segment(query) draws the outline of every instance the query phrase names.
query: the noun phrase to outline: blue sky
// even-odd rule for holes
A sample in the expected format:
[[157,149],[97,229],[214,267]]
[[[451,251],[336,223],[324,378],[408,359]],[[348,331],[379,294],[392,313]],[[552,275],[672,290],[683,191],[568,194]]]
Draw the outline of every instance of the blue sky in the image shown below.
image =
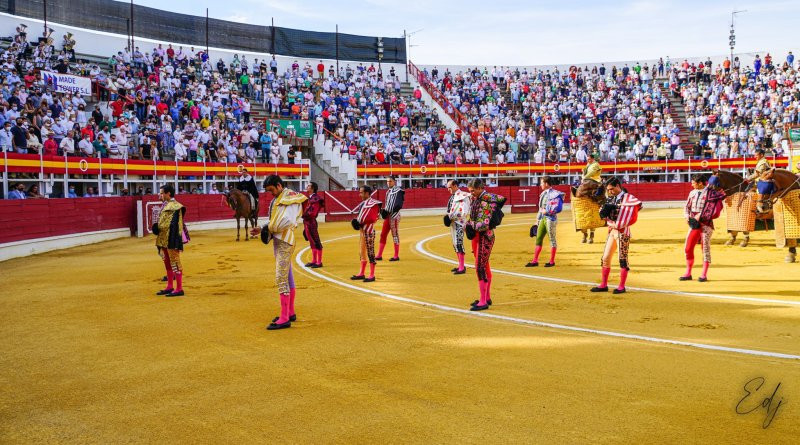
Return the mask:
[[331,30],[338,24],[340,32],[369,35],[396,36],[422,29],[411,37],[410,59],[419,64],[535,65],[649,59],[664,56],[709,56],[726,54],[731,13],[734,8],[748,10],[737,17],[737,52],[762,52],[769,50],[781,60],[789,49],[797,51],[800,46],[800,27],[793,23],[800,15],[800,0],[769,0],[738,3],[718,0],[696,1],[643,0],[621,1],[548,1],[471,0],[453,1],[413,0],[318,1],[314,0],[171,0],[134,0],[136,4],[202,16],[208,6],[211,17],[255,24],[268,24],[273,16],[276,25],[320,31]]

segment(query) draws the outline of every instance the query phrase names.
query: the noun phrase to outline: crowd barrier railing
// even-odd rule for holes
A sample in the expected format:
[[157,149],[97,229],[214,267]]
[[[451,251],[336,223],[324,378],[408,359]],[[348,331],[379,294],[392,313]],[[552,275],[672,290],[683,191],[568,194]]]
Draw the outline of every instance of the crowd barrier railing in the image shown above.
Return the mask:
[[272,174],[280,175],[290,181],[296,181],[302,184],[309,180],[310,166],[307,159],[298,164],[289,164],[249,163],[160,161],[131,159],[91,158],[76,156],[57,156],[38,154],[24,154],[9,152],[3,152],[0,168],[4,191],[9,191],[9,182],[40,182],[63,183],[63,190],[67,190],[70,183],[87,183],[98,186],[103,192],[111,186],[107,193],[113,194],[114,185],[128,188],[130,184],[147,185],[154,189],[161,183],[185,183],[204,184],[203,190],[208,192],[208,185],[238,177],[241,171],[246,168],[250,174],[257,178],[262,178]]

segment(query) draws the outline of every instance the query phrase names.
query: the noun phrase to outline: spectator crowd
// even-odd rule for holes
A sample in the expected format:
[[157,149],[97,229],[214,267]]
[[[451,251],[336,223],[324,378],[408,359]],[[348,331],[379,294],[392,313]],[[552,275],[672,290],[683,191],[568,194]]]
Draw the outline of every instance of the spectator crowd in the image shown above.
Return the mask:
[[785,124],[800,124],[800,90],[798,86],[799,77],[793,54],[789,52],[783,61],[776,61],[768,52],[762,60],[760,55],[756,55],[752,66],[742,66],[738,57],[732,61],[727,58],[715,67],[710,60],[703,63],[690,64],[686,61],[677,65],[670,71],[669,82],[672,93],[681,100],[686,116],[687,130],[698,139],[694,146],[694,156],[708,158],[725,158],[753,156],[759,148],[777,156],[785,155],[781,142],[784,137]]
[[[393,67],[385,74],[380,64],[345,65],[340,71],[331,66],[294,63],[280,71],[275,57],[251,60],[237,55],[229,62],[211,60],[204,51],[160,44],[144,52],[138,47],[117,52],[101,65],[76,60],[73,35],[65,34],[58,51],[49,29],[35,43],[28,40],[27,28],[21,25],[0,56],[0,147],[5,151],[88,157],[220,162],[297,162],[303,154],[293,141],[294,135],[252,119],[255,107],[270,117],[311,121],[317,133],[330,137],[341,154],[366,164],[403,163],[409,164],[585,162],[591,153],[602,161],[684,159],[688,157],[719,158],[751,156],[760,148],[780,157],[784,125],[800,123],[798,73],[792,53],[779,62],[769,54],[744,67],[737,58],[720,62],[674,63],[663,59],[654,65],[572,67],[562,70],[498,67],[457,71],[425,70],[418,80],[448,101],[442,105],[464,118],[456,130],[446,128],[419,88],[404,94],[400,77]],[[100,103],[88,104],[79,94],[54,92],[43,80],[40,69],[92,77]],[[288,152],[280,151],[284,141],[290,142]],[[681,106],[673,109],[670,94]]]

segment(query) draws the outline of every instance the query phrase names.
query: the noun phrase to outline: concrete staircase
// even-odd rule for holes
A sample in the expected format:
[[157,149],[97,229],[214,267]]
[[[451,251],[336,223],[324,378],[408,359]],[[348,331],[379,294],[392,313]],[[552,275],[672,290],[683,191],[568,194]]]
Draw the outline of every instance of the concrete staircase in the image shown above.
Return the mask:
[[414,88],[411,84],[410,82],[401,82],[401,88],[400,95],[403,97],[409,97],[413,96]]
[[[311,158],[311,177],[313,181],[317,182],[320,190],[351,190],[355,188],[357,176],[356,169],[357,164],[355,160],[351,160],[347,155],[343,155],[333,149],[333,140],[323,135],[315,134],[313,141],[313,148]],[[400,96],[408,98],[413,97],[414,87],[410,82],[401,82]],[[260,105],[251,107],[251,116],[259,116],[269,117],[265,110]]]
[[669,99],[670,103],[670,115],[673,121],[679,130],[680,140],[680,145],[683,149],[687,157],[692,156],[694,144],[699,140],[699,136],[691,134],[687,124],[686,113],[680,98],[674,97],[669,89],[663,85],[662,81],[656,80],[655,84],[657,85],[663,95]]
[[313,140],[314,150],[311,167],[311,176],[312,180],[318,183],[320,190],[351,190],[355,188],[357,176],[356,170],[357,162],[343,155],[334,149],[332,140],[328,139],[323,135],[315,135]]

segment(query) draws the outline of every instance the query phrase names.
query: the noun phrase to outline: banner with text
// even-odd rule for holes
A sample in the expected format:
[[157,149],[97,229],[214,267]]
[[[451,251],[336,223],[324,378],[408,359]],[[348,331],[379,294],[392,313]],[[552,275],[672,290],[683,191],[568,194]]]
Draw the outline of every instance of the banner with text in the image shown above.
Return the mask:
[[55,72],[41,70],[44,83],[53,88],[55,92],[68,93],[76,93],[82,96],[91,96],[92,92],[91,85],[91,79],[87,77],[83,77],[67,74],[62,74]]

